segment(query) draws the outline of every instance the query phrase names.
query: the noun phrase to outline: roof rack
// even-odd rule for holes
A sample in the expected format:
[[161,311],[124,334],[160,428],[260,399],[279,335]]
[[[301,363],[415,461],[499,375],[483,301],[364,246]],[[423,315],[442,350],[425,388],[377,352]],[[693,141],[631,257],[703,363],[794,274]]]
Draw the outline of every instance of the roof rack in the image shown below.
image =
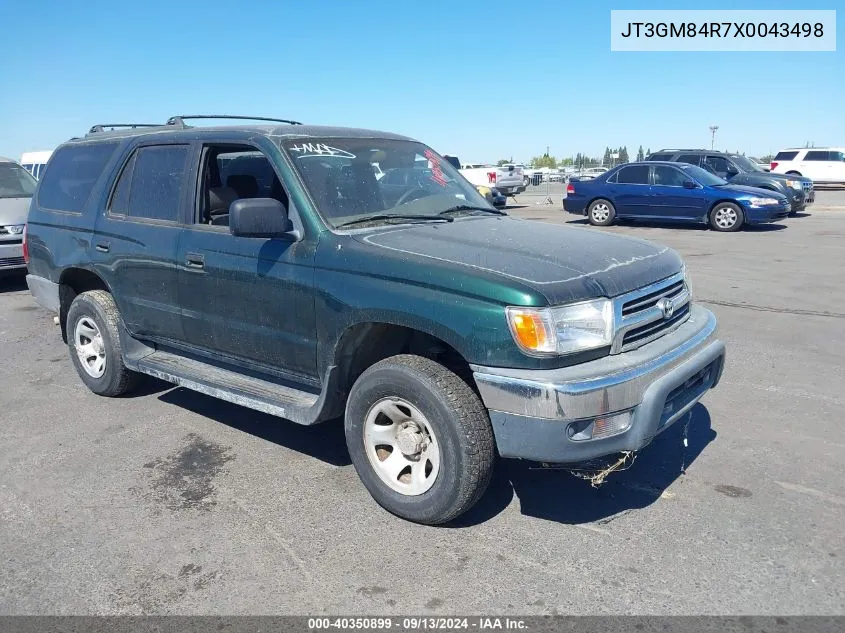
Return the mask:
[[709,150],[702,148],[665,148],[653,153],[664,152],[692,151],[711,151],[718,152],[719,150],[713,149]]
[[284,119],[262,117],[231,115],[179,115],[171,117],[167,121],[167,125],[186,127],[185,122],[186,119],[224,119],[245,120],[264,121],[282,123],[293,125],[302,125],[302,122]]
[[127,123],[128,124],[98,124],[91,127],[88,133],[90,134],[115,130],[119,128],[133,128],[159,127],[162,125],[160,124]]

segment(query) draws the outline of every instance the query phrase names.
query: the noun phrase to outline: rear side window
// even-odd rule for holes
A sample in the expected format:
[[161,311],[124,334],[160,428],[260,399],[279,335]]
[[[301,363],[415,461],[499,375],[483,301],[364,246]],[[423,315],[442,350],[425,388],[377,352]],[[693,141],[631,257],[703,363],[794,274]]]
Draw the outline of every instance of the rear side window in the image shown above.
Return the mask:
[[808,151],[804,159],[806,161],[829,161],[829,151]]
[[38,204],[43,208],[74,212],[81,212],[103,170],[117,147],[117,143],[99,143],[64,147],[56,151],[51,158],[49,170],[44,173],[38,193]]
[[693,165],[698,166],[700,162],[700,155],[691,155],[680,155],[677,160],[677,162],[687,163]]
[[[181,196],[188,155],[188,145],[141,147],[131,160],[131,182],[127,185],[129,192],[128,205],[126,215],[136,218],[171,221],[175,222],[179,220]],[[122,189],[123,183],[118,182],[113,203],[118,202],[118,198],[123,195]],[[125,169],[121,177],[121,181],[128,176],[129,169]]]
[[617,183],[624,184],[648,184],[649,180],[649,167],[645,165],[634,165],[623,167],[617,174]]
[[776,161],[790,161],[794,160],[798,153],[797,151],[782,151],[777,154],[773,160]]
[[670,161],[673,155],[672,153],[656,153],[648,156],[646,160],[651,161]]

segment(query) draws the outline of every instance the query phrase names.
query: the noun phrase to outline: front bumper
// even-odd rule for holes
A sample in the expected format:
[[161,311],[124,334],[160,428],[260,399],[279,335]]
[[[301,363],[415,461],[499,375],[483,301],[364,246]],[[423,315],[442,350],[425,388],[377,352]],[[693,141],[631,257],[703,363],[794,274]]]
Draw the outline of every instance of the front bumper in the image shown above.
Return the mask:
[[23,257],[23,248],[20,240],[0,241],[0,272],[10,272],[17,271],[24,272],[26,269],[26,264]]
[[[688,412],[708,390],[716,385],[721,375],[725,354],[724,344],[716,338],[717,324],[715,315],[700,306],[693,306],[688,320],[674,331],[638,349],[570,367],[552,370],[521,370],[472,366],[474,377],[484,404],[488,408],[499,453],[503,456],[558,463],[576,463],[624,451],[636,451],[648,445],[654,437]],[[571,438],[570,424],[625,411],[631,411],[631,424],[623,433],[599,439],[577,440]]]
[[756,207],[744,206],[744,210],[746,215],[746,222],[749,224],[759,224],[775,222],[782,219],[787,218],[792,211],[792,207],[788,204],[766,207]]

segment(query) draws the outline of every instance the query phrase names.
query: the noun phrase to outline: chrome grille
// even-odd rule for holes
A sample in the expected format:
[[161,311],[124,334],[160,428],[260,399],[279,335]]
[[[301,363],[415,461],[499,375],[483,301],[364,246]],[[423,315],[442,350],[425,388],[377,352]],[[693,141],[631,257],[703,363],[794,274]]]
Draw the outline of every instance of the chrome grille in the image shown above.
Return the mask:
[[[661,281],[614,299],[614,313],[616,328],[611,350],[613,354],[635,349],[666,334],[688,319],[690,312],[690,294],[684,282],[683,274],[679,273]],[[663,306],[667,302],[671,303],[671,310],[665,311]]]
[[24,265],[25,261],[23,257],[9,257],[5,258],[0,258],[0,267],[5,266],[11,266]]

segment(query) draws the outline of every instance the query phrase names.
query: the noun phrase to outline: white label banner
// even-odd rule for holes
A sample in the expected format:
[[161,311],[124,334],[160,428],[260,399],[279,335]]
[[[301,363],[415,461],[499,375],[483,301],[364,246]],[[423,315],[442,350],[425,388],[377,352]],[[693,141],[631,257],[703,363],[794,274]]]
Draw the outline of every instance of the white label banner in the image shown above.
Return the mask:
[[611,51],[836,51],[836,10],[611,10]]

